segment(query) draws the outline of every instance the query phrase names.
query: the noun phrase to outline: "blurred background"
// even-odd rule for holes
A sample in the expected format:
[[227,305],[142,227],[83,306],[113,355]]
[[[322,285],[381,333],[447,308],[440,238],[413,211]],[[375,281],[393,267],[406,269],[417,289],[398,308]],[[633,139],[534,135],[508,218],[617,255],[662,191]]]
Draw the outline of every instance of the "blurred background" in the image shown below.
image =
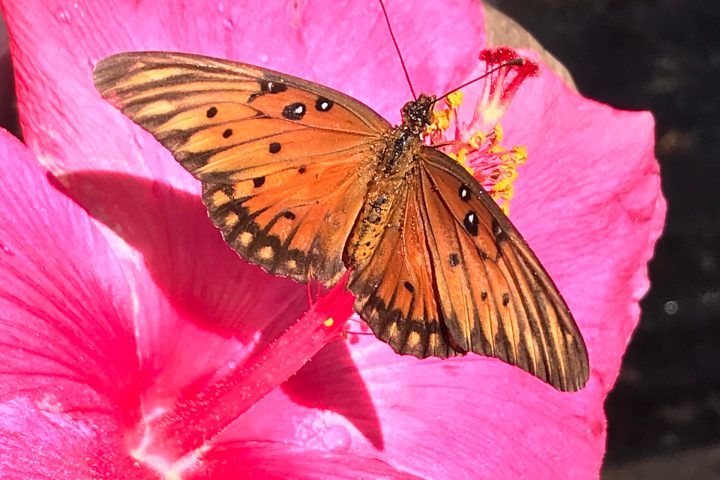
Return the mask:
[[[651,110],[657,121],[657,155],[662,169],[664,194],[668,200],[667,226],[650,267],[651,290],[642,303],[642,318],[626,356],[620,378],[606,405],[608,417],[608,447],[603,478],[610,480],[641,479],[720,479],[720,274],[720,70],[720,0],[497,0],[490,2],[524,26],[570,70],[582,94],[619,108]],[[0,18],[0,125],[17,133],[16,122],[6,107],[13,92],[7,44]]]

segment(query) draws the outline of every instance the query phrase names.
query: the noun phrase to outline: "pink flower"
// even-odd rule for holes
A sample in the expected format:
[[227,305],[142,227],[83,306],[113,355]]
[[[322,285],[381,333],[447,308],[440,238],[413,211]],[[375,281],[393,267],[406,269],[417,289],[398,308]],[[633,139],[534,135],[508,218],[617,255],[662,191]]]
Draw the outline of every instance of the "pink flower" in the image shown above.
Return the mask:
[[[598,475],[604,449],[605,425],[602,404],[618,372],[622,353],[638,318],[638,300],[648,287],[645,266],[662,225],[664,208],[654,156],[652,118],[646,113],[620,112],[580,97],[545,67],[520,87],[502,119],[507,143],[525,145],[529,159],[519,172],[511,215],[567,299],[588,345],[592,372],[588,385],[579,393],[565,394],[500,361],[474,356],[442,361],[399,357],[373,336],[333,342],[349,313],[350,298],[335,289],[307,311],[306,288],[247,265],[229,250],[209,223],[192,178],[148,135],[99,98],[91,83],[94,62],[114,52],[153,49],[187,51],[246,61],[324,83],[355,96],[394,121],[409,92],[375,2],[258,2],[251,7],[228,2],[81,2],[1,0],[10,33],[25,146],[0,131],[1,174],[0,217],[0,473],[3,478],[229,478],[240,475],[262,478],[592,478]],[[390,3],[389,13],[417,90],[440,94],[484,68],[476,58],[485,45],[482,5],[470,0]],[[481,84],[467,92],[479,96]]]

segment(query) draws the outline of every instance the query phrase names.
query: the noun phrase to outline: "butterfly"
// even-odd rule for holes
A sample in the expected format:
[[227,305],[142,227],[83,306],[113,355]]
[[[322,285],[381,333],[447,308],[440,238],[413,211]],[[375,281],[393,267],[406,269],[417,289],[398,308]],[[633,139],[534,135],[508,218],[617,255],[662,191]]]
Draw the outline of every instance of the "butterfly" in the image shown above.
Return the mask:
[[477,180],[461,165],[437,149],[423,144],[421,134],[431,122],[435,97],[423,94],[403,106],[401,124],[395,127],[363,103],[328,87],[256,66],[189,54],[161,52],[130,52],[113,55],[97,63],[94,82],[101,95],[158,140],[202,185],[202,199],[227,243],[245,259],[274,274],[332,287],[347,273],[347,287],[356,297],[354,308],[379,339],[388,343],[396,352],[420,357],[449,357],[470,352],[494,357],[521,368],[562,391],[578,391],[588,379],[588,358],[584,341],[563,298],[525,241]]

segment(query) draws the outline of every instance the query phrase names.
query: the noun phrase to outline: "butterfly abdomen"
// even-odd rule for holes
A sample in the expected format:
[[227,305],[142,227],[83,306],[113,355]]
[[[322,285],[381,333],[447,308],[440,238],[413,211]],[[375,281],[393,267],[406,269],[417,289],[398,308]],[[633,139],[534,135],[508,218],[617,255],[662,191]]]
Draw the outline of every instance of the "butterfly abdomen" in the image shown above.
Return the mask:
[[370,258],[381,238],[389,217],[393,202],[394,196],[384,191],[376,191],[369,195],[348,242],[344,260],[347,265],[356,265],[364,263]]
[[392,209],[396,202],[399,193],[404,192],[407,187],[406,177],[413,169],[415,162],[413,152],[420,147],[420,139],[401,126],[390,130],[383,139],[384,145],[378,149],[379,157],[378,169],[365,198],[363,208],[357,220],[348,242],[344,260],[347,265],[361,265],[371,257],[382,237],[383,232],[390,224]]

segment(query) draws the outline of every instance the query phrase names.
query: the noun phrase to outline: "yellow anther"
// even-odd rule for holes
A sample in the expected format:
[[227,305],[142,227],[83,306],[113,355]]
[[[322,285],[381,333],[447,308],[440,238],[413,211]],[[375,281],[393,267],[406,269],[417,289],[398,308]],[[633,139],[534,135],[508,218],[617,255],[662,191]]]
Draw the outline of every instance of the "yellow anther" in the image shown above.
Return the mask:
[[512,188],[511,185],[510,181],[506,178],[501,178],[492,188],[493,192],[502,192],[510,188]]
[[514,168],[504,168],[503,171],[505,178],[508,182],[513,182],[517,179],[518,173],[516,169]]
[[455,160],[461,165],[468,169],[467,158],[468,149],[463,147],[458,150],[458,151],[455,157]]
[[486,134],[483,132],[477,132],[471,136],[468,142],[470,146],[474,149],[477,149],[486,142],[487,138]]
[[433,113],[433,122],[430,127],[434,127],[437,129],[444,131],[448,129],[450,125],[450,110],[435,110]]
[[495,142],[500,143],[501,142],[504,136],[504,130],[501,123],[497,122],[494,126],[493,131],[495,138]]
[[462,104],[464,96],[462,91],[456,91],[451,93],[446,97],[445,101],[448,106],[453,109],[457,108]]
[[506,151],[503,147],[493,142],[493,144],[488,148],[487,152],[491,155],[495,155],[499,156],[503,155]]
[[514,146],[512,150],[515,154],[516,156],[516,160],[519,164],[523,163],[527,160],[528,156],[527,154],[527,150],[525,146]]
[[334,322],[334,320],[332,317],[328,317],[325,321],[324,319],[323,325],[328,328],[333,326]]

